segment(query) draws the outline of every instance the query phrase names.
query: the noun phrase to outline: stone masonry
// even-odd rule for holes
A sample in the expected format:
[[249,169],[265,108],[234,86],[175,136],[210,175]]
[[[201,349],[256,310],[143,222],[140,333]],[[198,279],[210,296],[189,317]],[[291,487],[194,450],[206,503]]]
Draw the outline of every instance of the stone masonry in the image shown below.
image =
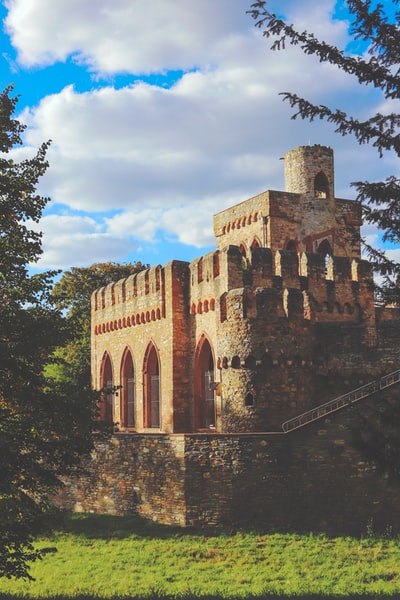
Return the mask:
[[[124,513],[133,511],[161,521],[180,525],[248,521],[260,518],[278,524],[289,523],[285,498],[296,498],[311,523],[313,514],[320,526],[329,521],[316,506],[317,495],[326,503],[326,494],[317,491],[323,485],[335,500],[341,488],[349,507],[356,499],[365,503],[374,475],[351,447],[349,435],[342,437],[340,416],[331,418],[323,428],[313,425],[290,435],[282,434],[282,422],[399,367],[399,310],[375,309],[371,266],[361,258],[358,236],[362,218],[358,202],[335,198],[333,152],[329,147],[299,147],[284,155],[286,192],[268,190],[214,216],[216,250],[189,263],[177,261],[152,268],[95,291],[92,297],[92,382],[95,389],[102,390],[101,418],[115,422],[115,434],[109,444],[99,444],[91,464],[91,479],[78,485],[70,481],[64,496],[65,504],[80,509]],[[348,482],[337,483],[340,477],[355,478],[363,498],[348,489]],[[383,511],[383,492],[377,504],[360,507],[358,513]],[[327,462],[337,471],[333,485],[326,483]],[[344,510],[343,527],[350,511]],[[302,480],[301,472],[314,481]]]

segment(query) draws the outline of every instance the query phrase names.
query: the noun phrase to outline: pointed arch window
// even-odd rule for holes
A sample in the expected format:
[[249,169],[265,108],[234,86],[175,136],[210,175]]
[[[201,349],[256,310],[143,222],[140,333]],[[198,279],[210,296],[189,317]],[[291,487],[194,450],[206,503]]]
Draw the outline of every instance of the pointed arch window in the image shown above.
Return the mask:
[[329,183],[327,177],[323,171],[320,171],[316,176],[314,180],[314,193],[315,197],[322,198],[329,198]]
[[317,250],[318,253],[323,255],[324,257],[328,256],[329,257],[333,255],[332,250],[332,248],[330,242],[326,238],[321,242],[319,244]]
[[215,393],[214,370],[214,359],[212,349],[210,343],[204,335],[200,341],[197,348],[195,358],[195,427],[199,429],[206,428],[215,429]]
[[100,407],[100,419],[109,423],[112,423],[114,419],[113,408],[113,369],[111,359],[109,354],[106,351],[101,362],[100,385],[102,391]]
[[150,428],[159,428],[161,425],[160,370],[160,364],[157,350],[153,343],[150,343],[146,352],[144,363],[144,426]]
[[292,252],[297,252],[297,247],[298,245],[296,240],[289,240],[286,244],[286,250]]
[[130,351],[127,348],[124,353],[121,365],[121,381],[122,385],[121,396],[121,413],[120,418],[122,427],[132,428],[135,427],[135,385],[134,366],[132,356]]

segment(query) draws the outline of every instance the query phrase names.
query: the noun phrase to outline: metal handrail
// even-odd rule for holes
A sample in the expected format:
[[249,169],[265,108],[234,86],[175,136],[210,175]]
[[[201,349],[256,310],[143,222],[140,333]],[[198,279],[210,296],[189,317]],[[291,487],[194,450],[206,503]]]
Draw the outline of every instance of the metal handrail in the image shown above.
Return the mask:
[[356,402],[390,386],[400,382],[400,369],[391,373],[342,395],[286,421],[282,424],[282,428],[285,433],[296,429],[338,410],[348,405]]

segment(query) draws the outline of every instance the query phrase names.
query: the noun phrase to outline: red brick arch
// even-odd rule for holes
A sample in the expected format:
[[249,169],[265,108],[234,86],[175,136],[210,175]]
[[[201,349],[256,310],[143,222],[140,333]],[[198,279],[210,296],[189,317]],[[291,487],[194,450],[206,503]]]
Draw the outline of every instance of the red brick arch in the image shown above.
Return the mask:
[[105,351],[102,358],[100,368],[100,389],[103,390],[101,394],[100,409],[100,420],[112,423],[114,419],[113,410],[113,395],[112,390],[114,383],[113,366],[110,354],[106,351]]
[[135,426],[135,371],[133,358],[131,350],[127,347],[124,351],[121,362],[121,368],[120,379],[122,387],[121,390],[120,419],[121,427],[126,428],[131,428]]
[[147,347],[144,358],[143,365],[144,419],[144,426],[148,428],[161,428],[161,367],[159,353],[154,341],[150,341]]
[[215,428],[216,423],[215,414],[214,372],[215,368],[215,360],[212,346],[207,336],[202,334],[196,348],[194,364],[194,429]]

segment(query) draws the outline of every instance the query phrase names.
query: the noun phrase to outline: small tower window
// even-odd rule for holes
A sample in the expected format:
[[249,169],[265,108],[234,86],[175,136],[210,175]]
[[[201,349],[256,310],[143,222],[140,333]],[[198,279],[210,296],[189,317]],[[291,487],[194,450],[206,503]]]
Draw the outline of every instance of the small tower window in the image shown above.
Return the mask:
[[316,176],[314,180],[314,196],[320,198],[329,198],[329,183],[327,177],[321,170]]
[[245,398],[245,406],[253,406],[254,404],[254,399],[253,395],[254,394],[248,393]]
[[234,356],[232,359],[231,363],[231,367],[235,369],[239,369],[240,367],[240,360],[239,356]]
[[286,245],[286,250],[292,252],[297,252],[297,242],[294,240],[289,240]]

